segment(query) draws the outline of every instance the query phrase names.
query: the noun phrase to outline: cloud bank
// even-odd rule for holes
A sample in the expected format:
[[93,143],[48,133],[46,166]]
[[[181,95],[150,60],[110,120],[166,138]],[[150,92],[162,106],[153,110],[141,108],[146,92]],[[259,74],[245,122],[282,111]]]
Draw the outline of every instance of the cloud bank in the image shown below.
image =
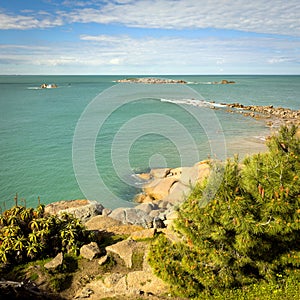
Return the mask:
[[208,28],[238,30],[249,32],[300,36],[300,2],[296,0],[285,1],[279,0],[265,1],[267,0],[257,0],[249,1],[241,0],[231,1],[225,0],[221,2],[217,0],[204,1],[186,0],[140,0],[136,1],[100,1],[72,2],[72,7],[69,2],[65,1],[61,7],[57,7],[43,17],[41,12],[37,17],[36,12],[14,15],[2,13],[0,19],[0,29],[17,29],[44,28],[66,24],[75,23],[88,23],[92,22],[102,24],[121,24],[128,27],[171,29],[195,29]]

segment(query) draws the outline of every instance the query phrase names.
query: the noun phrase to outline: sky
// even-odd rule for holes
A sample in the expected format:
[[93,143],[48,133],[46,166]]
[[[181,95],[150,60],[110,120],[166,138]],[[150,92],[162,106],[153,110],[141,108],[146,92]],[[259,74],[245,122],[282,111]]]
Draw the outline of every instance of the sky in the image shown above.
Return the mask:
[[94,75],[153,74],[283,74],[300,74],[300,0],[294,0],[164,0],[88,0],[84,1],[68,0],[63,1],[53,0],[0,0],[0,74],[39,74],[43,75],[70,74]]

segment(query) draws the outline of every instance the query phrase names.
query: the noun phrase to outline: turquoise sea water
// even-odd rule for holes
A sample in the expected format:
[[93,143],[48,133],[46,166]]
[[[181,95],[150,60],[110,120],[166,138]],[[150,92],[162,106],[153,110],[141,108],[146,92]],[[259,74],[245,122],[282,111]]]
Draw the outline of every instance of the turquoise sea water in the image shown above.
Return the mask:
[[[144,172],[153,167],[165,166],[174,167],[194,163],[209,156],[231,155],[238,152],[242,155],[257,151],[263,147],[261,141],[269,132],[264,123],[238,114],[228,114],[222,106],[217,110],[211,110],[202,100],[223,103],[239,102],[243,104],[281,106],[299,110],[300,98],[300,76],[159,76],[164,78],[181,79],[189,82],[186,93],[171,87],[165,91],[163,86],[155,85],[155,97],[150,93],[148,98],[140,87],[134,88],[133,100],[113,108],[115,101],[122,101],[122,89],[118,89],[115,81],[128,76],[0,76],[0,203],[2,209],[11,206],[16,192],[20,198],[25,198],[28,206],[36,206],[38,195],[45,204],[60,200],[85,198],[91,195],[105,206],[110,207],[129,205],[139,186],[139,182],[134,173]],[[92,153],[99,178],[92,178],[94,174],[89,167],[87,144],[94,138]],[[75,133],[84,115],[93,123],[82,128],[79,135]],[[237,81],[235,85],[217,85],[209,83],[224,79]],[[55,89],[39,89],[41,83],[55,83],[59,87]],[[73,166],[77,164],[76,159],[80,161],[79,169]],[[92,103],[97,104],[94,109]]]

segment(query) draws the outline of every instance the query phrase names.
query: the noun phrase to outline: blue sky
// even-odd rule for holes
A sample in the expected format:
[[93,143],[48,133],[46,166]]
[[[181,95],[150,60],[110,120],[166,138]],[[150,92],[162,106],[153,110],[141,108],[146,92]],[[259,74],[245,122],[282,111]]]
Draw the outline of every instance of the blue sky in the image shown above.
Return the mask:
[[78,1],[67,0],[63,1],[53,0],[0,0],[0,74],[215,74],[300,74],[300,0],[246,0],[136,0],[120,0],[100,1],[96,0]]

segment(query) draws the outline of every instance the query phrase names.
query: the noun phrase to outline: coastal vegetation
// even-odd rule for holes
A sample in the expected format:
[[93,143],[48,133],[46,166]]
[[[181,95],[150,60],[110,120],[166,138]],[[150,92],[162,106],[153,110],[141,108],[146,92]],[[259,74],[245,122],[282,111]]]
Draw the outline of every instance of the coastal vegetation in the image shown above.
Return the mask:
[[73,254],[78,254],[79,249],[84,243],[88,242],[91,237],[84,227],[80,220],[75,218],[70,214],[62,214],[60,217],[52,215],[45,215],[44,204],[39,204],[36,209],[28,208],[24,206],[18,205],[17,196],[15,197],[16,205],[0,214],[0,262],[11,264],[19,264],[33,260],[55,256],[58,252]]
[[170,241],[165,234],[160,234],[152,244],[148,261],[158,276],[169,283],[175,295],[192,298],[237,299],[243,299],[247,293],[247,300],[259,297],[266,299],[277,299],[288,295],[289,300],[299,295],[300,263],[300,140],[296,137],[297,128],[284,126],[277,134],[267,140],[268,152],[254,155],[246,158],[240,163],[237,157],[212,168],[213,172],[205,182],[196,186],[188,198],[178,209],[178,217],[174,226],[179,238],[179,242]]
[[[297,299],[300,292],[300,141],[295,126],[283,126],[278,133],[267,140],[268,152],[252,155],[239,162],[238,156],[221,163],[210,160],[211,169],[193,189],[189,197],[179,205],[175,212],[176,218],[169,218],[162,227],[147,228],[129,221],[141,222],[136,217],[144,218],[163,209],[158,206],[159,201],[137,205],[134,209],[120,208],[110,212],[95,208],[99,213],[84,221],[86,214],[82,213],[82,219],[75,218],[73,214],[63,213],[52,214],[39,202],[36,209],[20,205],[16,194],[15,205],[0,215],[0,293],[7,295],[39,295],[40,299],[72,299],[76,298],[109,299],[180,299]],[[97,254],[87,258],[82,249],[92,244],[99,247]],[[79,204],[88,206],[91,214],[89,201],[78,200],[68,203],[79,212]],[[139,212],[136,216],[126,221],[114,219],[121,215],[133,215]],[[49,205],[65,210],[67,203],[63,201]],[[53,267],[57,257],[62,257],[61,262]],[[149,214],[140,214],[143,207]],[[154,276],[148,263],[159,278]]]

